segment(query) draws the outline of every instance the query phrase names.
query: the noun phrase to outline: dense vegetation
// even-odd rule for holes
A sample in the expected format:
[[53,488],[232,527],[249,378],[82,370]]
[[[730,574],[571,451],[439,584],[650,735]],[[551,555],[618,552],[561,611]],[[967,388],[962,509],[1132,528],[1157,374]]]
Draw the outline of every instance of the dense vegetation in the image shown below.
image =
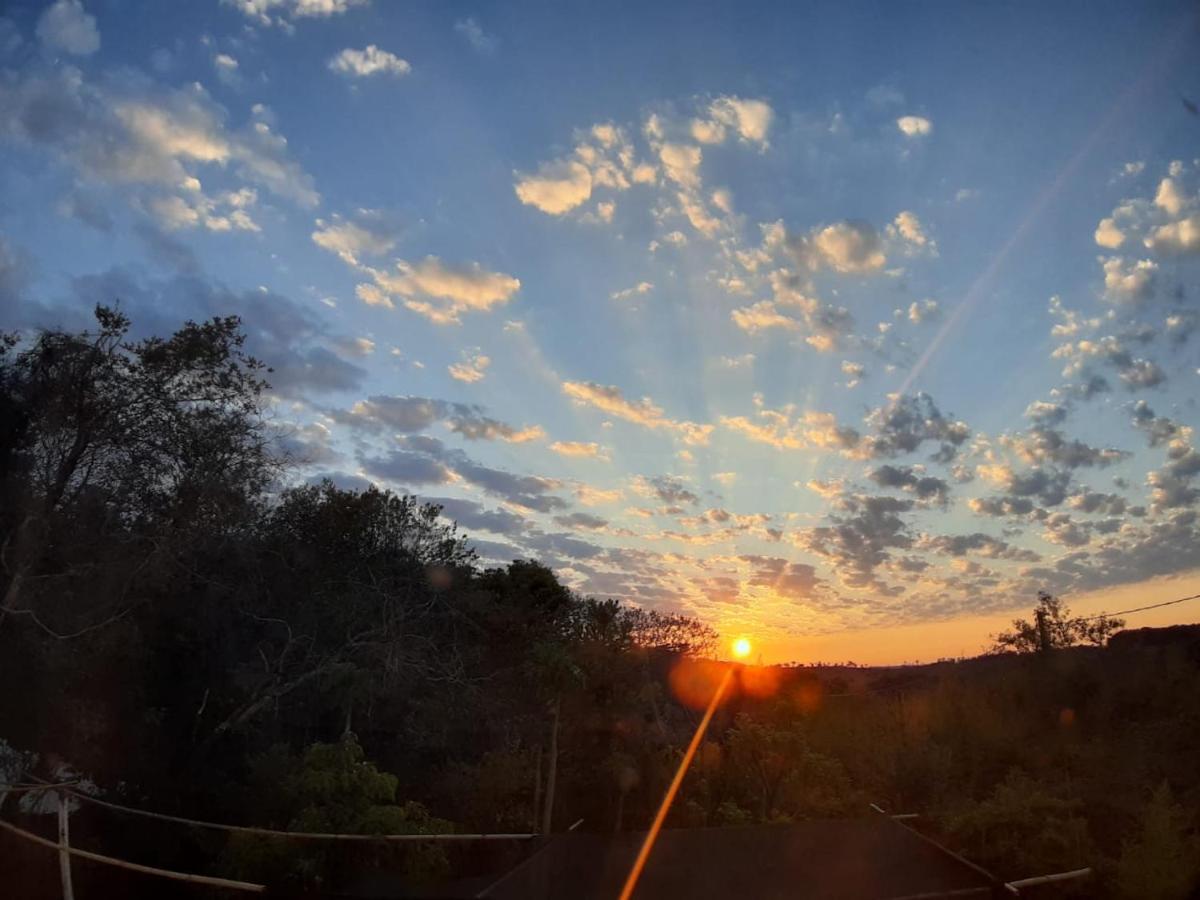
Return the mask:
[[[373,833],[561,830],[579,819],[596,832],[646,827],[715,684],[714,632],[695,620],[575,595],[535,561],[482,570],[465,537],[417,498],[317,484],[292,486],[265,412],[266,370],[244,354],[236,318],[188,325],[170,338],[130,342],[122,315],[101,307],[94,334],[53,333],[0,343],[0,643],[0,747],[12,772],[18,752],[44,776],[68,764],[128,803],[207,819],[299,830]],[[1162,643],[1107,641],[1115,625],[1070,620],[1053,598],[1040,598],[1038,618],[1000,637],[1001,650],[1027,651],[905,670],[746,667],[700,753],[669,820],[676,825],[722,825],[864,815],[870,803],[922,815],[923,827],[1007,878],[1093,865],[1099,873],[1087,892],[1120,897],[1186,897],[1198,878],[1195,811],[1200,807],[1200,656],[1194,634]],[[174,833],[89,810],[79,817],[89,845],[134,858],[299,885],[344,880],[350,872],[383,866],[419,880],[466,872],[473,861],[437,848],[357,851]]]

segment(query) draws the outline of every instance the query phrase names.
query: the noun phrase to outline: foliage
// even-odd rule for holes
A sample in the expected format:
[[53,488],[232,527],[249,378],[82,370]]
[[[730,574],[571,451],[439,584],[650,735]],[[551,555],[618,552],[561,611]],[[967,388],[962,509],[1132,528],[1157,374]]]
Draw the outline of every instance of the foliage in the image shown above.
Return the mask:
[[1121,897],[1145,900],[1180,900],[1193,895],[1200,882],[1200,840],[1190,831],[1188,817],[1183,809],[1175,803],[1169,784],[1164,781],[1155,791],[1145,806],[1133,833],[1124,843],[1117,863],[1116,882]]
[[1015,878],[1074,868],[1080,860],[1089,858],[1091,851],[1087,822],[1081,815],[1081,803],[1062,796],[1055,786],[1035,780],[1018,769],[1012,769],[983,801],[968,808],[951,820],[952,833],[968,848],[968,855],[986,866],[1003,866],[1005,874]]
[[[314,833],[386,834],[447,834],[453,830],[451,822],[431,816],[424,806],[413,801],[396,803],[397,779],[366,760],[357,739],[349,732],[337,743],[311,745],[298,760],[283,748],[276,748],[257,762],[258,791],[274,794],[274,809],[287,817],[285,830]],[[234,833],[230,838],[225,852],[227,869],[238,877],[270,883],[326,882],[335,871],[328,845],[265,836]],[[389,862],[400,867],[412,877],[420,879],[445,873],[448,862],[438,846],[417,844],[398,848],[394,846],[374,847],[374,863]]]
[[1094,617],[1071,617],[1069,608],[1060,600],[1045,592],[1039,592],[1033,620],[1013,619],[1013,629],[994,636],[994,652],[1011,652],[1026,653],[1082,645],[1104,646],[1112,635],[1125,626],[1124,620],[1101,615]]

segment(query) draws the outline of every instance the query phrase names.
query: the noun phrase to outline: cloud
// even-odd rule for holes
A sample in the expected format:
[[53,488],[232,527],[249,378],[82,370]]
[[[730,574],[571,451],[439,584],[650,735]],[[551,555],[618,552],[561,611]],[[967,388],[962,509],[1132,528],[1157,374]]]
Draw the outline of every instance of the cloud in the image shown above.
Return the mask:
[[886,464],[868,472],[867,477],[881,487],[900,489],[914,494],[918,498],[945,507],[949,498],[949,484],[943,479],[927,475],[918,467],[898,466]]
[[767,588],[777,595],[791,599],[800,600],[810,599],[824,581],[817,576],[814,566],[803,563],[794,563],[782,558],[756,555],[744,555],[737,558],[753,568],[748,582],[751,586]]
[[1117,249],[1126,241],[1126,235],[1117,225],[1114,218],[1106,217],[1099,222],[1094,234],[1094,239],[1097,244],[1108,249]]
[[447,367],[449,375],[456,380],[466,383],[475,383],[484,379],[486,370],[492,361],[488,356],[475,352],[473,355],[468,355],[460,362]]
[[702,158],[701,148],[691,145],[673,143],[665,143],[658,148],[659,158],[667,177],[686,189],[697,190],[700,186],[699,168]]
[[576,512],[571,514],[554,517],[553,521],[560,526],[566,528],[581,528],[589,530],[596,530],[608,526],[608,520],[598,516],[582,512]]
[[888,227],[888,231],[891,236],[900,238],[917,247],[935,246],[923,229],[922,223],[914,212],[902,210]]
[[363,256],[381,256],[393,250],[401,229],[379,210],[359,208],[348,219],[336,214],[329,220],[317,219],[310,239],[319,246],[335,254],[350,266],[358,266]]
[[1194,214],[1186,218],[1159,226],[1148,235],[1144,242],[1147,249],[1164,256],[1180,256],[1200,254],[1200,214]]
[[345,48],[329,60],[328,66],[331,71],[349,77],[361,78],[379,75],[405,76],[411,71],[411,65],[405,60],[388,51],[382,50],[372,43],[361,50]]
[[523,443],[543,437],[544,431],[536,425],[518,428],[485,415],[483,407],[423,397],[376,394],[357,402],[347,410],[329,410],[330,418],[341,424],[370,433],[380,434],[387,431],[409,434],[421,432],[439,422],[445,422],[448,428],[468,440],[501,440],[511,443]]
[[761,394],[756,394],[753,401],[756,409],[754,419],[741,416],[724,416],[719,420],[722,426],[739,433],[753,441],[766,444],[780,450],[792,450],[814,448],[850,449],[859,442],[859,433],[854,428],[837,426],[832,414],[807,411],[797,418],[795,405],[788,405],[778,410],[766,408]]
[[495,51],[499,44],[498,39],[486,33],[478,21],[473,17],[456,20],[454,27],[455,32],[462,36],[479,53],[489,54]]
[[1060,505],[1065,499],[1071,476],[1069,471],[1048,467],[1039,467],[1020,473],[1007,463],[979,465],[976,472],[985,480],[1002,488],[1009,496],[995,499],[995,503],[970,504],[975,511],[990,515],[1005,514],[1018,514],[1030,511],[1024,503],[1012,503],[1015,498],[1036,498],[1043,506],[1052,507]]
[[531,526],[528,519],[507,509],[488,509],[478,502],[464,499],[434,496],[425,498],[429,502],[442,507],[442,515],[453,520],[461,527],[474,530],[484,530],[497,534],[509,536],[519,536]]
[[438,439],[422,435],[404,435],[396,438],[397,447],[380,456],[364,456],[359,458],[364,470],[379,477],[408,484],[465,482],[492,496],[496,496],[521,507],[547,513],[566,509],[568,504],[552,493],[562,486],[557,480],[536,476],[520,475],[480,464],[461,451],[448,448]]
[[878,590],[887,588],[875,578],[875,570],[889,559],[891,549],[908,549],[914,543],[901,514],[913,510],[913,500],[856,494],[844,496],[839,502],[843,513],[830,515],[831,525],[817,527],[797,533],[794,539],[799,546],[828,559],[833,563],[843,583],[852,588],[873,587]]
[[930,299],[921,302],[913,301],[908,308],[906,312],[906,317],[908,321],[914,324],[921,324],[928,321],[935,320],[940,314],[940,307],[937,301]]
[[912,115],[906,115],[896,119],[896,124],[899,130],[909,138],[926,136],[932,132],[932,122],[928,119],[920,116]]
[[866,368],[863,364],[845,360],[843,360],[840,367],[841,371],[847,377],[846,388],[853,388],[857,386],[866,375]]
[[672,505],[686,504],[696,504],[700,502],[699,496],[689,489],[683,480],[674,476],[661,475],[649,478],[639,477],[634,481],[633,489],[645,496],[653,496],[665,503]]
[[1023,435],[1002,438],[1002,444],[1014,450],[1023,461],[1032,465],[1052,464],[1069,469],[1084,467],[1108,467],[1129,458],[1131,453],[1114,448],[1100,448],[1091,446],[1077,439],[1067,438],[1061,431],[1045,425],[1036,425]]
[[593,442],[555,441],[548,446],[550,450],[563,456],[574,458],[608,459],[607,452],[597,443]]
[[887,263],[879,233],[870,223],[850,220],[814,230],[806,239],[801,239],[793,244],[793,251],[799,259],[813,269],[828,267],[842,273],[864,273],[880,270]]
[[1127,260],[1121,257],[1111,257],[1103,261],[1105,297],[1113,303],[1122,304],[1139,303],[1153,294],[1158,264],[1151,260]]
[[[623,191],[638,183],[653,183],[657,177],[653,166],[638,162],[633,146],[624,130],[611,123],[597,123],[587,130],[576,133],[577,144],[572,155],[541,164],[535,174],[515,173],[514,191],[523,204],[532,206],[547,214],[561,216],[586,203],[597,189]],[[612,218],[600,209],[594,218],[603,221]],[[610,202],[605,208],[613,208]]]
[[873,433],[865,438],[860,446],[860,455],[869,458],[894,457],[915,451],[926,441],[940,442],[941,447],[935,457],[938,461],[949,462],[970,435],[970,430],[964,422],[945,417],[928,394],[920,392],[914,395],[889,395],[889,402],[871,411],[864,420]]
[[287,25],[292,18],[325,18],[343,14],[353,7],[364,5],[370,0],[222,0],[222,2],[233,6],[245,15],[264,25]]
[[938,554],[959,557],[967,555],[976,555],[991,559],[1002,559],[1036,563],[1041,557],[1031,550],[1016,547],[1001,539],[979,532],[974,533],[957,535],[923,535],[917,544],[917,549]]
[[453,471],[442,462],[422,453],[401,449],[394,449],[381,456],[361,456],[359,461],[364,471],[378,478],[413,486],[432,484],[447,484],[456,481]]
[[654,404],[647,396],[636,402],[626,399],[619,388],[590,382],[568,382],[562,383],[562,391],[575,402],[593,407],[614,416],[652,430],[662,429],[674,432],[688,445],[706,445],[713,429],[712,425],[699,425],[693,422],[672,420],[665,415],[663,409]]
[[635,296],[644,295],[655,289],[653,283],[646,281],[642,281],[632,287],[614,292],[610,295],[612,300],[624,300]]
[[356,338],[347,338],[336,340],[334,343],[338,348],[348,355],[359,357],[365,357],[370,355],[374,352],[375,346],[375,342],[369,338],[363,337]]
[[134,208],[142,209],[156,199],[174,196],[183,206],[200,207],[215,202],[201,191],[201,177],[213,171],[231,172],[234,176],[307,208],[320,201],[312,180],[288,155],[287,142],[259,116],[237,131],[225,127],[226,113],[198,83],[175,90],[162,90],[128,74],[102,78],[99,84],[86,81],[76,69],[62,69],[51,75],[34,74],[0,83],[0,136],[50,152],[87,182],[118,186]]
[[727,96],[723,96],[714,101],[709,108],[709,114],[715,122],[733,129],[742,140],[766,146],[768,133],[774,117],[773,109],[764,101]]
[[36,28],[37,37],[45,47],[72,55],[85,56],[95,53],[99,49],[101,41],[95,18],[86,13],[80,0],[56,0],[39,18]]
[[535,175],[520,177],[515,185],[516,195],[523,204],[533,206],[543,212],[553,215],[562,215],[586,202],[592,195],[592,176],[588,168],[578,161],[567,160],[544,164]]
[[506,274],[484,270],[478,262],[464,266],[446,265],[436,256],[429,256],[414,264],[398,259],[395,272],[366,268],[374,280],[374,285],[359,285],[358,294],[365,302],[389,305],[388,295],[402,297],[407,308],[424,316],[436,324],[460,324],[462,314],[469,312],[486,312],[496,306],[506,304],[521,286],[519,279]]

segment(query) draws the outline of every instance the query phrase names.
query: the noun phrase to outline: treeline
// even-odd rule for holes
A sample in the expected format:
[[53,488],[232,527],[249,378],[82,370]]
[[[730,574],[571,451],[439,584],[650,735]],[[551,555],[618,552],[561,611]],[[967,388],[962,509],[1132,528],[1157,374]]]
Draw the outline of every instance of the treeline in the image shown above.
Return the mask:
[[[561,831],[579,819],[591,831],[638,830],[648,825],[715,684],[713,630],[695,620],[575,595],[536,561],[485,570],[455,526],[416,498],[324,484],[287,486],[295,476],[278,454],[265,400],[269,372],[245,354],[236,318],[187,325],[169,338],[133,341],[123,315],[100,307],[94,332],[53,332],[0,342],[0,768],[50,776],[69,764],[128,804],[210,820],[296,830],[389,833]],[[874,676],[816,669],[747,667],[701,749],[668,822],[674,826],[731,825],[865,814],[869,804],[922,815],[923,826],[1007,878],[1093,865],[1100,875],[1085,890],[1096,896],[1183,898],[1197,884],[1196,812],[1200,804],[1200,654],[1185,643],[1000,656]],[[172,831],[85,808],[77,819],[88,847],[159,864],[294,885],[341,884],[366,870],[401,871],[416,880],[467,874],[480,861],[433,848],[356,851]]]

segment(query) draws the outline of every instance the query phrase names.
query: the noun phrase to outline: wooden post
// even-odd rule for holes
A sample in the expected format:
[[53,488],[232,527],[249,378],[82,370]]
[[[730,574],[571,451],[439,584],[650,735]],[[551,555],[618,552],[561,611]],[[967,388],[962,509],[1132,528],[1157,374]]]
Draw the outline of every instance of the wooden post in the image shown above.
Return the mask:
[[548,769],[544,802],[542,833],[547,834],[552,833],[552,820],[555,797],[560,703],[560,699],[556,697],[551,705],[552,721],[548,762]]
[[59,863],[62,892],[62,900],[74,900],[69,845],[69,800],[64,790],[57,790],[55,794],[57,802],[58,828]]

